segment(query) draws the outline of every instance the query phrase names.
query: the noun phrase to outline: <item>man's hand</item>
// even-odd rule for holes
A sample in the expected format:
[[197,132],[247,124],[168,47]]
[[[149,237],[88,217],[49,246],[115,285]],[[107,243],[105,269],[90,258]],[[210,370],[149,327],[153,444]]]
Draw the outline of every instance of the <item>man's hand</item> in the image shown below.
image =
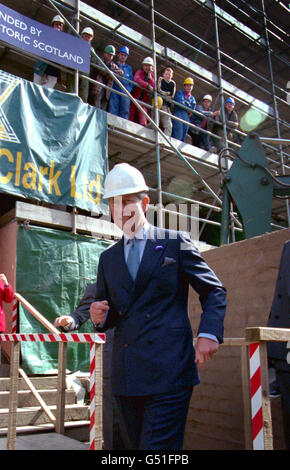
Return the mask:
[[8,285],[8,281],[5,275],[6,274],[1,273],[0,276],[0,280],[2,280],[5,285]]
[[219,345],[216,341],[204,337],[200,337],[197,341],[196,348],[196,356],[195,363],[201,368],[203,367],[205,363],[209,361],[213,355],[217,352]]
[[108,301],[104,300],[102,301],[97,301],[92,303],[90,307],[90,313],[91,319],[94,324],[100,324],[104,322],[106,318],[106,313],[109,309]]
[[71,316],[60,316],[62,317],[57,317],[53,325],[56,327],[64,327],[71,324],[73,321],[73,320]]

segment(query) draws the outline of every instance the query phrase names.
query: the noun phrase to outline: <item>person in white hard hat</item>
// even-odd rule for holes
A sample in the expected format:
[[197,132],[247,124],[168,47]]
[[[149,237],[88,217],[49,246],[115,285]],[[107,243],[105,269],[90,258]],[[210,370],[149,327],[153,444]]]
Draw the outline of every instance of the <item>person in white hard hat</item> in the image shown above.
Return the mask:
[[[83,77],[79,77],[79,82],[78,95],[84,103],[88,103],[89,85],[89,81]],[[75,80],[74,71],[67,74],[66,86],[66,91],[70,93],[75,93]],[[85,41],[91,44],[94,37],[94,30],[90,27],[85,27],[81,32],[81,38]],[[95,63],[96,61],[95,57],[91,53],[91,63]],[[84,76],[88,74],[83,73]]]
[[[199,112],[202,116],[198,115],[193,112],[190,121],[194,124],[200,128],[207,130],[208,128],[208,118],[214,118],[218,113],[218,111],[213,112],[211,109],[212,103],[212,96],[208,94],[203,96],[201,104],[197,105],[195,111]],[[190,128],[188,132],[192,139],[192,145],[202,148],[206,150],[210,150],[210,142],[209,135],[203,132],[198,132],[191,128]]]
[[[59,81],[60,83],[61,77],[61,70],[53,66],[42,61],[38,61],[35,65],[34,69],[33,82],[46,88],[54,88]],[[64,20],[60,15],[56,15],[51,22],[52,27],[58,31],[62,32],[64,28]]]
[[[112,390],[117,403],[127,449],[176,451],[182,449],[187,414],[193,387],[199,383],[198,366],[202,367],[217,352],[219,344],[223,339],[223,326],[226,304],[226,292],[220,281],[202,258],[186,233],[153,227],[145,218],[149,203],[148,187],[141,172],[127,163],[122,163],[114,166],[105,179],[103,197],[108,200],[113,220],[124,232],[123,238],[102,253],[99,260],[95,300],[90,307],[90,317],[99,333],[115,327],[112,361]],[[203,311],[199,327],[196,350],[193,345],[193,336],[188,314],[188,298],[189,284],[198,292]]]
[[82,30],[81,35],[82,39],[90,43],[93,39],[94,35],[94,32],[92,28],[90,27],[86,27]]
[[[140,86],[135,86],[132,92],[132,96],[138,100],[147,103],[151,102],[153,97],[153,93],[155,86],[155,82],[153,60],[150,56],[143,59],[141,69],[137,70],[134,76],[134,81]],[[130,106],[130,113],[129,117],[130,121],[136,122],[143,126],[147,126],[147,121],[146,114],[142,113],[131,101]],[[142,108],[148,115],[148,109],[146,106],[142,106]]]
[[[79,96],[83,101],[84,103],[88,103],[89,85],[89,81],[84,78],[80,77],[79,80]],[[94,32],[92,28],[90,27],[86,27],[82,30],[81,35],[82,39],[86,41],[91,44],[94,37]],[[91,54],[91,63],[96,63],[96,61],[95,57]]]

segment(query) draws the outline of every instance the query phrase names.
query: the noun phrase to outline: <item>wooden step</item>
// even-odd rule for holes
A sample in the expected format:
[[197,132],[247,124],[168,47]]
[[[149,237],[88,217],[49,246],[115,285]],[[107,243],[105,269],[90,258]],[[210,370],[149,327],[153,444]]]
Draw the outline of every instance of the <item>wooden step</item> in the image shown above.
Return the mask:
[[[39,406],[39,403],[30,390],[18,390],[18,408],[34,406]],[[37,390],[44,401],[46,405],[55,405],[57,402],[57,390],[52,389],[50,390]],[[9,408],[9,403],[10,391],[0,391],[0,408]],[[66,390],[65,396],[66,398],[66,404],[72,404],[76,403],[75,393],[74,390]]]
[[[89,440],[89,433],[90,422],[87,420],[77,420],[73,421],[68,421],[64,423],[65,435],[74,439],[84,442]],[[44,424],[40,424],[35,426],[21,426],[17,427],[16,431],[16,435],[34,434],[51,432],[55,432],[55,426],[51,423]],[[4,437],[7,436],[7,427],[5,428],[0,428],[0,437]]]
[[[29,378],[32,382],[34,386],[37,390],[40,390],[57,389],[57,376],[40,376],[36,377],[30,376]],[[8,377],[0,378],[0,391],[10,391],[10,378]],[[19,376],[18,390],[25,390],[29,389],[22,377],[21,379]]]
[[[16,425],[19,426],[37,425],[41,424],[50,423],[50,421],[48,417],[40,407],[28,407],[24,408],[17,408],[17,420]],[[89,407],[87,406],[75,404],[70,404],[65,407],[65,421],[84,420],[89,420]],[[7,407],[6,409],[0,409],[0,428],[4,428],[8,426],[8,413],[9,411]],[[55,416],[56,414],[56,406],[50,406],[49,408]]]
[[[45,434],[23,435],[16,437],[15,450],[24,450],[39,451],[44,450],[48,451],[53,450],[70,450],[74,451],[85,450],[89,450],[89,442],[80,442],[65,435],[50,432]],[[3,436],[0,440],[0,451],[7,449],[7,438]]]

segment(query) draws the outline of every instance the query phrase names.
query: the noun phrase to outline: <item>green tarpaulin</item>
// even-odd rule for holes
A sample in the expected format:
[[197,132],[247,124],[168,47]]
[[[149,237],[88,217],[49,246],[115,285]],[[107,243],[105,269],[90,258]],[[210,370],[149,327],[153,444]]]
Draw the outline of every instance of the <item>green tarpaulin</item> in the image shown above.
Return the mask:
[[[72,313],[82,297],[87,285],[96,281],[96,277],[99,258],[101,253],[110,246],[113,242],[93,238],[45,228],[20,226],[18,231],[17,250],[17,273],[16,288],[18,292],[52,323],[57,316]],[[58,343],[32,342],[23,342],[21,347],[22,355],[22,366],[28,374],[42,374],[57,369]],[[73,372],[77,370],[89,371],[89,345],[68,343],[67,369]],[[20,333],[28,333],[49,332],[32,315],[23,308],[20,309]],[[88,320],[78,332],[88,332],[93,331],[91,320]]]
[[92,212],[108,214],[108,203],[102,199],[104,179],[108,171],[107,150],[107,117],[104,111],[83,103],[79,97],[71,94],[45,88],[7,73],[0,70],[0,192],[46,202],[78,207]]

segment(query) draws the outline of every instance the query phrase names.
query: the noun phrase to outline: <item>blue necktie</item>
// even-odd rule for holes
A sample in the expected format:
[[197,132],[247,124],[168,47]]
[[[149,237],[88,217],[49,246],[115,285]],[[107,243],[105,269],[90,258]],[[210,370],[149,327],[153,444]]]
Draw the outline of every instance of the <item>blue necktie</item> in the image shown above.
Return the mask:
[[128,269],[131,276],[134,281],[135,281],[139,266],[140,262],[140,257],[138,244],[135,237],[134,236],[128,243],[132,244],[131,245],[128,253],[127,264]]

